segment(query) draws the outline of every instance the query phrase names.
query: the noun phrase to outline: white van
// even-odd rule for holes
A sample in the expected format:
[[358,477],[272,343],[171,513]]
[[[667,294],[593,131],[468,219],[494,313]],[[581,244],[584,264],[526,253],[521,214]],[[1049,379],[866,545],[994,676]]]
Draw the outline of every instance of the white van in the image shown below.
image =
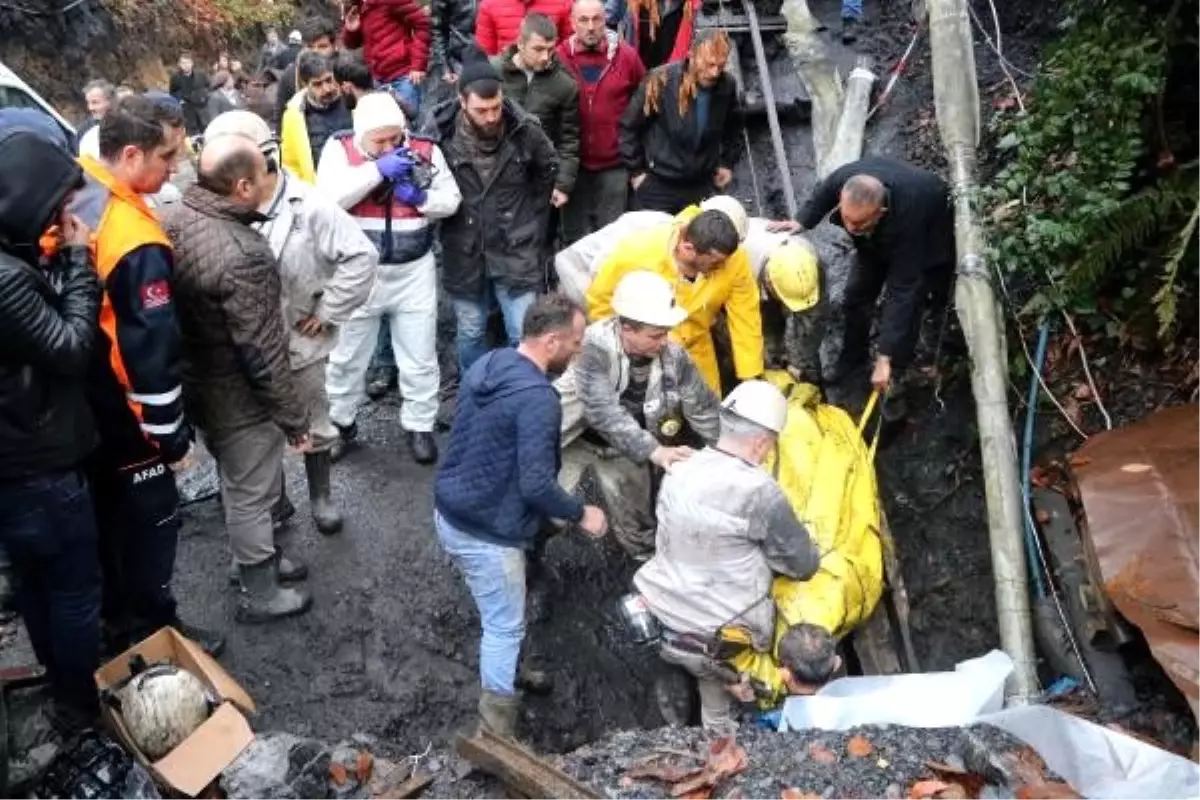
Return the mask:
[[42,111],[55,120],[66,132],[70,141],[75,141],[76,133],[75,127],[14,72],[0,61],[0,108],[32,108]]

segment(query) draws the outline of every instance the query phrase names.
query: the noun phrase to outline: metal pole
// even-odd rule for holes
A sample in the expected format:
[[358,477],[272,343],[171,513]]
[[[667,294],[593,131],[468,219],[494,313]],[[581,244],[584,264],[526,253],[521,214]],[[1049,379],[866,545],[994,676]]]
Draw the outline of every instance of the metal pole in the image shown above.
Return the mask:
[[756,9],[753,0],[747,0],[743,5],[750,28],[750,36],[762,84],[762,89],[774,151],[776,163],[782,178],[782,186],[789,217],[795,219],[798,215],[799,209],[794,190],[778,117],[769,71],[769,66],[766,58]]
[[1009,411],[1004,318],[991,284],[991,273],[984,259],[984,239],[971,205],[975,192],[975,154],[980,132],[978,87],[966,0],[928,0],[936,113],[950,168],[955,208],[955,232],[958,263],[955,296],[956,306],[971,355],[971,380],[976,409],[983,470],[1000,642],[1016,666],[1005,691],[1010,702],[1020,704],[1032,701],[1038,693],[1032,623],[1022,531],[1022,510],[1016,439]]

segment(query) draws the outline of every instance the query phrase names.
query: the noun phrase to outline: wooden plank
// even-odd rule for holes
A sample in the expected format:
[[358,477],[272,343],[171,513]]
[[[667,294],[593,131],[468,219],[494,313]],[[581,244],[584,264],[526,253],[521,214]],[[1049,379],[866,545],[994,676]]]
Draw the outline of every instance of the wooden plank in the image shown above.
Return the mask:
[[526,797],[537,798],[597,798],[601,796],[565,774],[515,742],[482,730],[473,737],[458,736],[456,742],[457,752],[485,771],[497,777],[511,789]]

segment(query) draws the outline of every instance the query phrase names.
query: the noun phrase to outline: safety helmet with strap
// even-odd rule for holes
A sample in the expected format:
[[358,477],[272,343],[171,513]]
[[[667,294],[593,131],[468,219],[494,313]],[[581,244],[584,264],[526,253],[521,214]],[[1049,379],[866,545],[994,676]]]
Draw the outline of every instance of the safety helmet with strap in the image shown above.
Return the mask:
[[778,434],[783,430],[787,416],[787,401],[782,392],[769,382],[762,380],[750,380],[742,383],[732,390],[722,403],[722,407],[726,411]]
[[638,270],[627,274],[618,282],[613,296],[612,307],[617,316],[624,319],[656,327],[672,329],[687,318],[687,311],[676,303],[674,288],[664,277],[650,271]]

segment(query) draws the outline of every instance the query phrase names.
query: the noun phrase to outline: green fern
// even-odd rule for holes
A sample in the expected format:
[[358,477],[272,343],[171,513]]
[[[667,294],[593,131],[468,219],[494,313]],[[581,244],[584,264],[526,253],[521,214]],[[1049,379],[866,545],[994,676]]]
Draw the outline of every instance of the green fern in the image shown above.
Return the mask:
[[1176,286],[1180,266],[1189,251],[1197,230],[1197,225],[1200,220],[1200,203],[1196,203],[1186,224],[1176,237],[1173,247],[1164,265],[1161,286],[1154,296],[1155,310],[1159,325],[1159,337],[1166,341],[1173,332],[1177,317],[1177,293]]

